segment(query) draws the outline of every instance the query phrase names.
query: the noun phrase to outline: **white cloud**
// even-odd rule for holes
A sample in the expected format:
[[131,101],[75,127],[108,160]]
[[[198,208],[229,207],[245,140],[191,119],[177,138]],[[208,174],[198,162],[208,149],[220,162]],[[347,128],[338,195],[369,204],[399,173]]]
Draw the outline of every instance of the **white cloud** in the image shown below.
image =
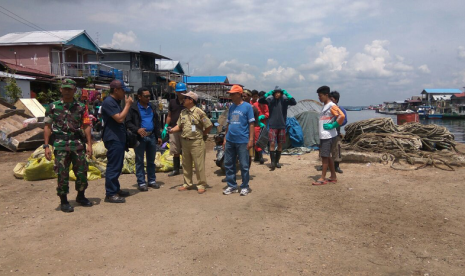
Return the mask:
[[255,80],[256,78],[255,76],[249,73],[243,71],[237,74],[235,73],[228,74],[228,78],[231,83],[236,83],[245,84]]
[[270,58],[270,59],[267,60],[267,65],[273,67],[274,67],[278,65],[278,62],[275,60]]
[[430,74],[431,72],[427,65],[425,64],[424,64],[420,66],[419,65],[418,69],[421,73],[426,74]]
[[376,57],[380,57],[384,59],[386,59],[390,58],[389,52],[384,48],[389,45],[389,41],[385,40],[375,40],[369,45],[365,45],[364,50],[365,52],[371,56]]
[[461,59],[465,59],[465,47],[463,46],[459,46],[458,49],[458,58]]
[[130,31],[126,33],[115,32],[113,35],[112,42],[108,44],[104,44],[100,47],[105,47],[121,49],[136,50],[140,50],[140,44],[139,40],[137,36],[133,31]]
[[262,74],[265,79],[269,81],[274,81],[275,83],[279,83],[288,82],[293,80],[300,81],[304,81],[305,77],[300,74],[297,70],[291,67],[284,67],[280,66],[264,72]]
[[325,67],[329,69],[329,71],[342,71],[343,67],[347,63],[346,59],[349,54],[346,49],[347,48],[341,47],[335,47],[332,45],[326,45],[323,50],[323,51],[319,53],[319,57],[315,60],[314,64],[318,66],[320,65]]

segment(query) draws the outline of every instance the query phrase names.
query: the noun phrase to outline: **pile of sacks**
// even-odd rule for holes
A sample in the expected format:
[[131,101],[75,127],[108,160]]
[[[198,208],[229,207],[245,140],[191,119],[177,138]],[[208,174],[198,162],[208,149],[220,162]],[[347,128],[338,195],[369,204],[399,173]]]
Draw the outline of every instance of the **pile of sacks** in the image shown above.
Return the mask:
[[[31,155],[26,162],[21,162],[17,164],[13,170],[14,176],[19,179],[23,179],[28,181],[32,181],[57,178],[57,176],[54,170],[54,160],[53,149],[51,146],[52,154],[52,160],[48,161],[45,157],[45,151],[40,145]],[[106,177],[105,176],[107,162],[106,155],[107,151],[102,141],[92,145],[93,155],[91,159],[87,158],[88,164],[89,164],[87,176],[88,180],[94,180]],[[173,170],[173,159],[168,150],[165,150],[163,154],[159,152],[156,153],[155,162],[157,172],[164,172]],[[124,174],[131,174],[135,173],[135,153],[133,149],[129,149],[125,154],[122,172]],[[74,182],[76,178],[71,165],[70,168],[70,180]],[[145,157],[144,159],[144,165],[146,165]]]

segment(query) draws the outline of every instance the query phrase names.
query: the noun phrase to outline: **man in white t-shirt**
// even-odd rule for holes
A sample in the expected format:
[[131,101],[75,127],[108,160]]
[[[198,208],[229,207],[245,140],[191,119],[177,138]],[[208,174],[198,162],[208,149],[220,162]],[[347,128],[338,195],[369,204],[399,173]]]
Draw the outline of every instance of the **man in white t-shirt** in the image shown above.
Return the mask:
[[[331,101],[330,96],[330,88],[327,86],[321,86],[317,91],[319,99],[324,105],[320,113],[319,120],[320,155],[322,159],[322,175],[318,180],[312,183],[314,185],[324,185],[328,183],[337,183],[337,178],[333,161],[331,157],[331,148],[338,134],[336,128],[342,125],[345,117],[344,113],[340,109],[336,104]],[[326,173],[329,166],[331,174],[330,178],[326,180]]]

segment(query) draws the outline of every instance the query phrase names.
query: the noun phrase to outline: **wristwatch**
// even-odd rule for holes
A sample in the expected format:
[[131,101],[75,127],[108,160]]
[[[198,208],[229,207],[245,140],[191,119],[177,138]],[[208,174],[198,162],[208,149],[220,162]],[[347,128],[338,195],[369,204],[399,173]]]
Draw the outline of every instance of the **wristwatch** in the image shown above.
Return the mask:
[[44,144],[43,147],[43,149],[49,148],[49,144]]

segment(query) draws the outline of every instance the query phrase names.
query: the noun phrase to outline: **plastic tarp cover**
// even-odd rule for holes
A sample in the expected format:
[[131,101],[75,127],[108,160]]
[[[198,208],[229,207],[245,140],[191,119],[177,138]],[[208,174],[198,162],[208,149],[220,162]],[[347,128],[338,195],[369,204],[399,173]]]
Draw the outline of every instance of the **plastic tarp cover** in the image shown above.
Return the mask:
[[286,131],[287,133],[292,147],[299,147],[303,146],[304,142],[304,138],[303,131],[297,119],[293,117],[289,118],[287,118],[286,123]]
[[298,122],[302,129],[304,141],[303,146],[306,147],[310,147],[315,145],[319,145],[320,140],[319,137],[318,122],[319,124],[319,113],[312,111],[307,111],[296,115],[295,118]]

